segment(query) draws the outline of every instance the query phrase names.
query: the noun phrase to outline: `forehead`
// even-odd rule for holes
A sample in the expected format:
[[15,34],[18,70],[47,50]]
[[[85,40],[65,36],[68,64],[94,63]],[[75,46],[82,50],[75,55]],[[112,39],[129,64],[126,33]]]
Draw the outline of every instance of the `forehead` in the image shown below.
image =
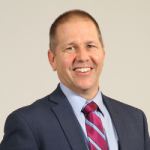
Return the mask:
[[56,36],[57,34],[57,39],[60,39],[58,40],[65,38],[63,37],[77,36],[75,37],[80,36],[85,36],[83,35],[91,36],[96,35],[94,36],[98,37],[98,33],[97,29],[95,25],[90,19],[74,18],[74,19],[67,21],[61,24],[57,27]]

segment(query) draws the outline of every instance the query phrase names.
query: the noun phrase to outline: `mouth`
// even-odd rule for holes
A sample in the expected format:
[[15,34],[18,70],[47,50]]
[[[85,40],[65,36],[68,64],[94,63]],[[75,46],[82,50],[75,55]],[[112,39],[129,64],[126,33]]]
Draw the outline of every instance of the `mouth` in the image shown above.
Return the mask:
[[90,71],[92,68],[77,68],[73,70],[77,72],[82,72],[82,73]]

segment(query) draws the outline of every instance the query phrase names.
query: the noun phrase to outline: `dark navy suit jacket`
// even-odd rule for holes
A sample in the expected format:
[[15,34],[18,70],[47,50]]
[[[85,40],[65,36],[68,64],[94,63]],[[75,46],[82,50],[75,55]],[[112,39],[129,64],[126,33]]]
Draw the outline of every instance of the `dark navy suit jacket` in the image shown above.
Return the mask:
[[[73,111],[71,106],[66,97],[58,86],[54,92],[47,96],[39,100],[28,106],[19,109],[15,111],[9,115],[6,121],[4,130],[5,134],[0,146],[0,150],[87,150],[87,146],[84,138],[82,130],[78,121]],[[121,150],[150,150],[150,141],[148,133],[148,129],[146,120],[145,116],[141,110],[132,107],[102,95],[104,103],[108,110],[111,116],[113,122],[115,126],[119,140],[118,144]]]

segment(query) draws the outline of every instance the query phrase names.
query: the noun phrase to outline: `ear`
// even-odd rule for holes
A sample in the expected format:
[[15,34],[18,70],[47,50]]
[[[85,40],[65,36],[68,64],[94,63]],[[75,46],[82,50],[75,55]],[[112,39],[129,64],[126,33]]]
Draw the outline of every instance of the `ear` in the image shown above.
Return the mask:
[[103,65],[104,65],[105,53],[105,45],[102,46],[103,56]]
[[54,72],[55,71],[57,70],[56,67],[56,59],[55,61],[56,58],[52,51],[50,50],[48,50],[48,58],[51,66]]

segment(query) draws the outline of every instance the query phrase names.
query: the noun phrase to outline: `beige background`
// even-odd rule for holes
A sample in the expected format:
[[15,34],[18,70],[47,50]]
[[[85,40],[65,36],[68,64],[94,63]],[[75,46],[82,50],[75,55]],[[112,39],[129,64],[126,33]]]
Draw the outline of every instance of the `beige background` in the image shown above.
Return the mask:
[[150,79],[149,81],[150,73],[150,0],[128,0],[124,1],[116,0],[73,0],[0,0],[0,142],[3,136],[3,129],[6,117],[14,110],[20,107],[31,104],[36,100],[45,96],[53,91],[59,82],[56,72],[53,72],[49,64],[47,57],[48,43],[49,41],[48,36],[49,28],[54,19],[63,12],[72,9],[82,9],[93,15],[98,22],[100,26],[106,48],[106,56],[104,68],[100,80],[101,89],[104,94],[123,102],[141,109],[145,112],[149,123],[149,129],[150,127],[150,114],[149,110],[150,102]]

